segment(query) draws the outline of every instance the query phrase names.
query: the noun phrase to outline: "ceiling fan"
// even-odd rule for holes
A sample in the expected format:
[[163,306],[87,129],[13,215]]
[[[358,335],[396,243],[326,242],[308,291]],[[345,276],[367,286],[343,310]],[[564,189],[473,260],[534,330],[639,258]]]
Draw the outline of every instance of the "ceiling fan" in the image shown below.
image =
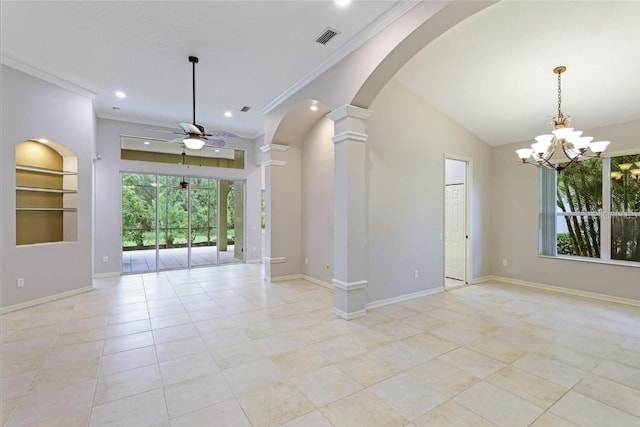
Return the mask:
[[189,56],[188,59],[192,64],[192,94],[193,118],[192,123],[179,123],[179,126],[183,132],[184,136],[170,141],[170,143],[183,143],[186,148],[196,150],[200,149],[204,146],[222,147],[226,144],[224,138],[237,138],[238,136],[232,133],[223,131],[212,131],[207,133],[203,126],[196,124],[196,109],[195,76],[195,65],[200,60],[195,56]]

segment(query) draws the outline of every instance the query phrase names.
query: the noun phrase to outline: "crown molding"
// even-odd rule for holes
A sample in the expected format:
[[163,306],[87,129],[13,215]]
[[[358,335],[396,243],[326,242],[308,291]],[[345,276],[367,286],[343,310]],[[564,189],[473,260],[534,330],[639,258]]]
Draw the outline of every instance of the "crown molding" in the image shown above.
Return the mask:
[[27,64],[13,58],[2,55],[0,58],[0,62],[4,65],[35,77],[84,97],[92,100],[96,97],[96,93],[70,82],[52,74]]
[[369,25],[358,33],[322,62],[313,70],[292,85],[263,108],[262,113],[264,115],[268,114],[290,97],[301,89],[324,73],[332,67],[371,39],[384,29],[418,5],[420,1],[399,1]]

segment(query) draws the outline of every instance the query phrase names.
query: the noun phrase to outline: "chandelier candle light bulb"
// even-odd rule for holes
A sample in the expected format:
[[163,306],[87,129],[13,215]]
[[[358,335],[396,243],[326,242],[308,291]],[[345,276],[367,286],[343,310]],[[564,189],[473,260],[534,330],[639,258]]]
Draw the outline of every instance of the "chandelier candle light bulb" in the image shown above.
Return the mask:
[[[561,110],[562,93],[561,88],[561,74],[566,71],[566,67],[558,65],[553,71],[558,77],[558,111],[557,116],[553,118],[552,123],[554,127],[551,134],[542,135],[535,137],[535,141],[530,148],[517,149],[516,152],[522,163],[532,164],[538,167],[555,170],[559,172],[578,163],[580,159],[588,157],[600,157],[611,141],[592,141],[594,137],[582,136],[582,131],[577,131],[570,127],[571,117],[563,114]],[[552,158],[559,147],[570,162],[561,165],[552,163]],[[587,156],[587,148],[595,155]]]

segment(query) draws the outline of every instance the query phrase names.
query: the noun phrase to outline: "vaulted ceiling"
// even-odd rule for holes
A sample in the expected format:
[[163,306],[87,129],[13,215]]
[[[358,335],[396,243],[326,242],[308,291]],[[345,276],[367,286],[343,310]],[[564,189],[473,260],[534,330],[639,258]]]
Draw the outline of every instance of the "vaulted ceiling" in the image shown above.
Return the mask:
[[[137,2],[1,1],[2,62],[40,70],[95,93],[97,116],[165,125],[191,120],[191,65],[186,58],[193,54],[201,59],[196,68],[198,122],[210,129],[217,128],[253,137],[263,132],[262,110],[294,84],[333,63],[376,32],[381,26],[411,7],[412,1],[354,1],[344,9],[331,1],[213,1]],[[640,119],[640,2],[502,1],[463,21],[422,50],[396,76],[402,83],[491,145],[520,141],[550,130],[545,121],[555,115],[557,106],[555,66],[566,65],[568,69],[563,76],[563,112],[574,117],[574,124],[581,129]],[[328,27],[341,32],[324,46],[313,41]],[[125,100],[114,97],[116,89],[127,92]],[[246,114],[238,111],[244,106],[252,107]],[[225,110],[234,113],[231,118],[224,117]]]

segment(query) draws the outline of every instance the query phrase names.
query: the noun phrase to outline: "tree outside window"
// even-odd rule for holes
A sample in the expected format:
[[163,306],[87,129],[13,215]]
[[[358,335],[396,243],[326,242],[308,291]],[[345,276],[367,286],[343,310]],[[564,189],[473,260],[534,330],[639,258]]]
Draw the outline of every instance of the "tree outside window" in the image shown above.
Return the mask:
[[[599,258],[605,260],[640,261],[640,154],[606,158],[598,158],[585,161],[558,174],[556,184],[556,221],[555,226],[556,254],[593,258]],[[543,240],[552,237],[543,232]]]

